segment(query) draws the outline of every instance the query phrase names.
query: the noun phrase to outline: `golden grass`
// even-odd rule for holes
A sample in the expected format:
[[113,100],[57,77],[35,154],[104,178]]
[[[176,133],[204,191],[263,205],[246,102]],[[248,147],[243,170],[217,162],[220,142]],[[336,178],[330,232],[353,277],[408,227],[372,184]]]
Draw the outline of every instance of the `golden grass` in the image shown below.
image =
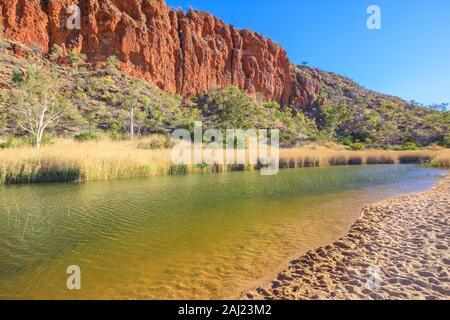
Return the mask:
[[438,153],[430,162],[433,167],[446,169],[450,169],[450,150],[447,149]]
[[117,179],[129,177],[146,176],[157,174],[165,164],[170,163],[170,154],[162,150],[139,150],[133,142],[117,142],[107,141],[79,143],[68,140],[59,140],[55,144],[42,147],[39,151],[31,147],[0,150],[0,183],[42,182],[61,181],[76,181],[99,180]]
[[360,151],[334,150],[322,147],[315,147],[311,149],[286,149],[280,151],[280,168],[310,167],[317,167],[341,165],[355,165],[378,164],[413,163],[424,163],[436,156],[437,152],[429,150],[407,151],[394,151],[374,150]]
[[[155,150],[145,150],[137,147],[146,140],[128,141],[106,141],[78,143],[71,140],[58,140],[55,144],[44,146],[39,151],[31,147],[0,150],[0,184],[44,182],[50,182],[104,180],[138,177],[147,177],[157,175],[172,175],[202,172],[215,172],[235,170],[254,169],[258,166],[230,166],[224,165],[206,166],[199,166],[173,165],[171,161],[171,149]],[[450,151],[446,150],[440,151],[433,150],[413,151],[356,151],[334,150],[323,147],[313,147],[315,148],[285,149],[280,151],[280,168],[323,166],[358,164],[404,163],[430,162],[435,166],[441,168],[450,168]]]

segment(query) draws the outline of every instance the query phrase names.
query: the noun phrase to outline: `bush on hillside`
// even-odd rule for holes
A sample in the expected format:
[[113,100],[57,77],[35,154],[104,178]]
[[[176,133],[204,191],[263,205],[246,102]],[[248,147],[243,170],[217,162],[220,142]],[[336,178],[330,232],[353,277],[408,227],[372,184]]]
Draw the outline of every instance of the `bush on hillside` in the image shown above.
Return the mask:
[[175,144],[171,139],[172,138],[168,135],[167,135],[163,137],[159,136],[154,136],[148,141],[139,143],[137,147],[137,148],[147,150],[168,149],[172,148],[176,145]]
[[5,149],[16,148],[20,146],[21,146],[22,143],[20,141],[13,137],[9,137],[5,142],[1,143],[0,144],[0,149]]
[[408,151],[420,150],[422,147],[423,146],[418,143],[412,142],[405,142],[400,148],[401,150]]
[[52,61],[57,61],[61,58],[63,54],[63,50],[59,45],[55,44],[54,44],[52,48],[50,53],[49,58]]
[[366,147],[364,143],[358,142],[354,142],[356,143],[352,143],[349,147],[353,150],[359,151],[360,150],[365,150]]
[[94,132],[84,132],[74,136],[74,140],[78,142],[94,141],[98,141],[100,139],[99,135]]

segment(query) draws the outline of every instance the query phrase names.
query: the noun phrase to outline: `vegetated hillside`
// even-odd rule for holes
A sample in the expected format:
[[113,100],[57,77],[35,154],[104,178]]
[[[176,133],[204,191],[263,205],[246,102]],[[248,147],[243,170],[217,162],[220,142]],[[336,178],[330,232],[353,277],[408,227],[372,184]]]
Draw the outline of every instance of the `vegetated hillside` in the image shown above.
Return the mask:
[[[291,145],[307,140],[335,140],[356,149],[369,145],[378,146],[400,145],[409,142],[425,145],[436,142],[449,145],[448,113],[431,110],[408,103],[400,99],[369,91],[341,76],[311,68],[291,64],[284,49],[271,40],[249,30],[240,30],[205,12],[194,10],[185,11],[170,9],[163,0],[59,0],[5,0],[0,2],[0,50],[3,54],[0,84],[4,87],[2,116],[7,134],[21,135],[25,134],[17,129],[17,114],[13,112],[10,88],[16,88],[15,94],[21,95],[26,88],[18,86],[30,79],[30,69],[55,70],[56,75],[45,77],[46,81],[56,76],[64,79],[64,94],[77,108],[79,121],[59,121],[51,130],[69,134],[96,127],[107,131],[114,136],[165,131],[175,127],[190,127],[193,120],[201,120],[209,127],[252,127],[281,128],[283,144]],[[68,28],[66,23],[70,16],[67,9],[73,2],[81,8],[81,29]],[[144,82],[123,74],[150,80]],[[24,58],[21,62],[11,56]],[[72,67],[63,69],[58,64]]]
[[426,145],[436,142],[443,142],[450,143],[450,124],[449,113],[444,106],[438,110],[421,106],[413,102],[408,102],[400,98],[383,94],[366,89],[347,78],[331,72],[327,72],[303,66],[297,66],[300,74],[312,81],[316,81],[321,89],[316,102],[310,109],[306,108],[307,113],[315,116],[319,124],[324,124],[324,114],[323,110],[327,106],[343,106],[351,109],[351,117],[336,128],[337,134],[340,138],[352,136],[354,140],[376,144],[381,146],[386,145],[400,144],[410,141],[414,141]]
[[[0,83],[2,102],[0,112],[1,136],[22,136],[27,134],[15,125],[16,115],[8,109],[8,98],[14,89],[21,91],[21,84],[38,72],[55,74],[64,85],[63,93],[74,105],[76,112],[54,125],[49,132],[67,136],[89,131],[100,130],[119,140],[130,134],[130,110],[133,109],[134,135],[169,132],[175,128],[191,128],[195,120],[203,121],[205,128],[277,128],[281,130],[282,144],[293,145],[307,141],[324,140],[335,140],[356,149],[372,146],[388,147],[413,142],[425,145],[436,142],[444,145],[449,143],[449,113],[412,105],[398,98],[380,94],[363,88],[347,78],[308,67],[297,66],[297,80],[301,83],[313,83],[322,89],[314,103],[300,108],[268,101],[260,94],[255,98],[233,86],[211,91],[184,99],[179,95],[167,93],[145,80],[129,77],[119,70],[120,66],[113,58],[104,67],[91,70],[83,67],[82,62],[66,66],[58,65],[30,51],[27,59],[15,57],[10,50],[0,54]],[[23,46],[22,51],[29,50]]]

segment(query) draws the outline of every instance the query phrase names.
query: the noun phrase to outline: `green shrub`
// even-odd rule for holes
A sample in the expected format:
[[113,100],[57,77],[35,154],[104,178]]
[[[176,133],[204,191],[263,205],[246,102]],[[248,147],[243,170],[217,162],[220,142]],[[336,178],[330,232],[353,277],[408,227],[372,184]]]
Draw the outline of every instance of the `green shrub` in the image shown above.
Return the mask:
[[12,76],[12,80],[14,84],[18,85],[22,84],[25,80],[23,72],[19,69],[17,68],[13,70]]
[[315,130],[314,133],[313,131],[309,137],[309,139],[312,141],[317,141],[315,142],[322,141],[327,141],[327,139],[328,135],[326,131],[322,130]]
[[352,136],[348,136],[346,137],[340,141],[342,145],[348,146],[350,147],[353,143],[353,138]]
[[263,106],[264,108],[271,109],[280,110],[281,107],[279,103],[275,102],[266,102],[268,103],[264,103]]
[[366,145],[358,139],[356,139],[352,136],[348,136],[340,140],[340,143],[343,145],[348,147],[353,150],[364,150],[366,147]]
[[51,61],[57,61],[61,58],[63,54],[63,50],[59,45],[55,44],[54,44],[51,50],[50,56],[49,57]]
[[92,132],[84,132],[74,136],[74,140],[78,142],[94,141],[98,141],[100,139],[98,135],[96,133]]
[[[10,137],[6,140],[6,141],[0,144],[0,149],[4,149],[17,148],[29,145],[35,145],[36,141],[36,137],[32,136],[28,137],[20,138]],[[42,144],[52,144],[54,141],[52,137],[49,135],[45,134],[42,138]]]
[[21,142],[15,138],[11,137],[4,142],[0,144],[0,149],[4,149],[15,148],[19,147],[21,144]]
[[324,91],[321,91],[318,96],[317,98],[317,102],[320,104],[323,104],[326,100],[328,96],[328,93]]
[[140,149],[148,150],[167,149],[173,148],[176,144],[172,141],[170,136],[166,136],[163,138],[152,138],[150,141],[139,143],[137,147]]
[[112,55],[107,58],[107,62],[106,69],[110,74],[116,74],[119,72],[120,68],[120,62],[116,55]]
[[73,67],[78,68],[81,63],[82,63],[82,59],[80,55],[73,51],[71,51],[68,56],[69,60],[70,60]]
[[445,136],[443,140],[443,146],[449,148],[450,148],[450,134],[449,134]]
[[400,148],[401,150],[405,151],[409,150],[408,151],[420,150],[422,147],[419,143],[411,142],[405,142]]
[[206,125],[210,128],[223,129],[249,129],[257,127],[261,123],[260,110],[258,110],[258,104],[246,92],[242,91],[236,86],[232,85],[220,90],[214,90],[209,92],[201,97],[202,102],[197,107],[202,110],[203,116],[212,120]]
[[363,150],[365,149],[365,145],[363,143],[359,142],[356,142],[352,144],[351,143],[350,148],[353,150]]
[[[54,143],[54,139],[51,135],[44,133],[42,137],[41,144],[42,145],[47,145],[52,144]],[[34,136],[30,136],[24,139],[24,143],[27,144],[35,146],[36,144],[36,137]]]
[[127,140],[129,137],[126,133],[119,130],[108,129],[107,134],[112,140],[119,141]]

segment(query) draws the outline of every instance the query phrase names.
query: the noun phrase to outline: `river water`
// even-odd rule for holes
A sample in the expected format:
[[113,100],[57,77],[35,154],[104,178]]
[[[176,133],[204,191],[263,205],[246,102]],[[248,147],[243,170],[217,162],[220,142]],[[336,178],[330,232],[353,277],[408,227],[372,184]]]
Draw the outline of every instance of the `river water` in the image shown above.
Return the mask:
[[[320,168],[286,169],[275,176],[262,176],[255,172],[242,172],[82,183],[21,185],[0,187],[0,299],[203,299],[236,297],[240,291],[254,287],[275,276],[277,271],[292,258],[317,247],[332,242],[345,235],[364,205],[395,195],[426,190],[436,183],[443,172],[412,165],[375,165]],[[79,266],[81,271],[81,290],[68,290],[66,283],[68,277],[67,268],[73,265]]]

